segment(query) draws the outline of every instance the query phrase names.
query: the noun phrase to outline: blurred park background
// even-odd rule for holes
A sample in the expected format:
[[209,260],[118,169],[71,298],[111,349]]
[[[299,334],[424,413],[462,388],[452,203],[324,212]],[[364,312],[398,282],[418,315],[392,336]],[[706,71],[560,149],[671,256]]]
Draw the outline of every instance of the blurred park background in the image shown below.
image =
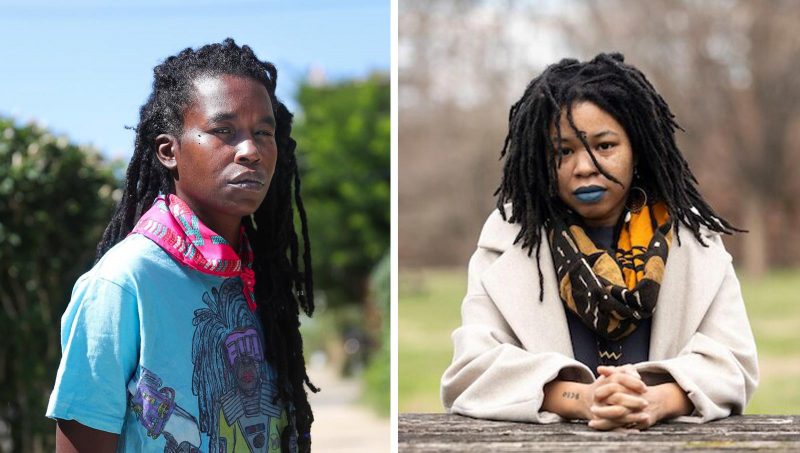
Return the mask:
[[528,82],[548,65],[566,56],[586,60],[603,51],[621,51],[629,62],[641,69],[670,105],[685,133],[678,133],[678,142],[700,183],[700,191],[721,215],[751,232],[724,238],[742,283],[747,308],[758,346],[762,382],[746,412],[773,414],[800,414],[800,227],[800,76],[800,35],[795,28],[800,21],[800,5],[797,1],[587,0],[491,1],[471,0],[402,0],[399,4],[399,315],[398,400],[400,412],[442,412],[438,381],[453,356],[450,334],[460,323],[460,304],[466,290],[466,268],[482,225],[495,204],[493,195],[501,176],[500,150],[506,133],[509,107],[521,96]]
[[121,180],[132,152],[134,133],[125,126],[136,126],[139,108],[151,90],[152,67],[181,50],[232,37],[240,44],[249,44],[260,58],[274,62],[279,71],[278,96],[293,110],[304,201],[309,218],[317,300],[315,317],[301,319],[310,378],[323,391],[310,397],[316,420],[312,432],[315,452],[389,451],[389,256],[390,27],[389,2],[353,1],[343,5],[307,0],[288,3],[277,1],[190,2],[181,0],[108,3],[88,0],[69,3],[36,0],[3,7],[0,25],[2,71],[0,75],[0,330],[4,338],[0,343],[0,451],[52,451],[55,423],[43,416],[60,356],[60,320],[76,278],[92,266],[96,244],[119,197]]

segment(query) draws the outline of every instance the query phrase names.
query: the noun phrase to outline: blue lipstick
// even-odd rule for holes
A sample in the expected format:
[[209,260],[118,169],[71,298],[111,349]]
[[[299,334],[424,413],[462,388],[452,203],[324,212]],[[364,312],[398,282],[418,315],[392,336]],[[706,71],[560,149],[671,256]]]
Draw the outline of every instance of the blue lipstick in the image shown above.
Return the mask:
[[573,193],[578,200],[584,203],[596,203],[600,201],[606,193],[606,189],[599,186],[592,185],[578,188]]

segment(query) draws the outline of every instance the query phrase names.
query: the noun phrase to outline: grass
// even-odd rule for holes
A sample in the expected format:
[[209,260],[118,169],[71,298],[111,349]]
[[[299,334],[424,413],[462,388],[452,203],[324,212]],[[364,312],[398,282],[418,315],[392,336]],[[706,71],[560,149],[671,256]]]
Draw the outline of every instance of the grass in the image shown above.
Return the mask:
[[[466,289],[466,269],[402,269],[399,276],[398,399],[400,412],[443,412],[439,396],[439,379],[452,358],[452,345],[449,334],[460,324],[460,304]],[[742,278],[742,287],[747,310],[757,343],[761,376],[759,387],[745,412],[752,414],[800,414],[800,298],[800,270],[774,271],[760,280]]]
[[439,379],[452,358],[452,345],[449,334],[460,324],[460,303],[466,288],[466,271],[430,269],[421,271],[402,270],[399,275],[398,338],[398,399],[400,412],[439,412],[443,411],[439,398]]
[[760,414],[800,414],[800,307],[798,296],[800,292],[800,270],[792,271],[777,271],[760,280],[742,279],[742,287],[748,313],[757,343],[761,375],[759,387],[747,409],[747,413]]

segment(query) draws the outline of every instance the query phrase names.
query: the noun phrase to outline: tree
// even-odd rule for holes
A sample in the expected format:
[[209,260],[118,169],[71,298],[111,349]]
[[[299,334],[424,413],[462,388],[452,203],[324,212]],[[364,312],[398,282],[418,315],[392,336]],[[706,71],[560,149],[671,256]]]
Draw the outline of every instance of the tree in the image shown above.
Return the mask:
[[[738,0],[722,2],[698,2],[687,0],[661,0],[649,2],[586,0],[584,11],[573,14],[573,21],[565,20],[565,35],[587,55],[607,48],[622,50],[629,61],[643,69],[674,108],[679,121],[686,129],[686,134],[680,134],[681,145],[698,176],[704,193],[719,212],[749,230],[749,234],[734,237],[732,250],[741,252],[745,270],[759,276],[770,266],[796,264],[800,255],[795,225],[799,216],[798,185],[791,183],[800,141],[795,131],[800,118],[800,105],[796,101],[800,92],[800,41],[795,30],[800,14],[795,1],[752,2]],[[777,235],[785,240],[773,241],[768,239]]]
[[399,265],[463,264],[473,249],[479,229],[494,201],[489,195],[498,184],[500,172],[496,160],[507,126],[508,107],[518,98],[528,80],[540,73],[544,66],[566,57],[588,60],[601,52],[620,51],[628,62],[641,69],[668,102],[685,131],[675,136],[700,183],[699,190],[719,214],[751,233],[725,237],[726,246],[748,273],[757,275],[771,266],[796,266],[800,260],[800,230],[794,227],[800,220],[800,179],[791,177],[800,156],[800,77],[800,39],[795,31],[800,15],[796,0],[754,1],[634,0],[577,0],[557,2],[505,2],[441,0],[406,0],[399,8],[399,174]]
[[[112,166],[101,159],[94,150],[72,144],[64,137],[56,137],[36,125],[16,126],[12,120],[0,118],[0,307],[0,330],[5,338],[0,345],[0,422],[10,427],[11,447],[18,451],[53,451],[54,425],[44,417],[48,397],[54,383],[60,356],[60,318],[66,307],[74,281],[92,265],[98,240],[113,210],[117,184]],[[0,446],[8,443],[9,439],[0,439]]]
[[529,2],[473,0],[403,0],[399,6],[398,147],[398,199],[400,215],[398,221],[398,258],[400,266],[464,265],[474,251],[480,228],[497,202],[493,194],[499,183],[502,169],[499,158],[508,126],[508,109],[522,94],[531,77],[539,71],[545,52],[530,45],[553,28],[547,12],[538,12]]
[[331,305],[365,302],[369,275],[375,265],[388,250],[390,226],[390,89],[387,76],[377,74],[365,80],[320,85],[302,84],[297,98],[303,112],[295,125],[302,176],[302,191],[309,220],[316,287],[322,289]]

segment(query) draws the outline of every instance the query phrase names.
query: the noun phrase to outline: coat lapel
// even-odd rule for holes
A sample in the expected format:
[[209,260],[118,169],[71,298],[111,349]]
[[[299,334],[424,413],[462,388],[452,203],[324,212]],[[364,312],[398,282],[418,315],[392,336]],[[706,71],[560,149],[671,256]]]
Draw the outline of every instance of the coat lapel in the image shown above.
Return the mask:
[[[530,352],[557,352],[574,358],[565,311],[558,295],[557,281],[549,246],[545,240],[541,247],[540,259],[544,278],[544,302],[539,301],[539,281],[535,251],[531,257],[519,245],[509,245],[484,273],[481,280],[488,294],[501,312],[523,347]],[[681,244],[675,238],[668,257],[659,297],[653,317],[649,355],[651,360],[660,360],[676,356],[697,330],[723,280],[731,259],[716,237],[703,237],[710,247],[703,247],[691,236],[691,232],[684,228]]]
[[677,356],[699,327],[723,280],[731,259],[730,255],[725,251],[720,239],[714,236],[703,236],[709,247],[704,247],[692,237],[692,232],[683,227],[680,246],[674,238],[668,257],[657,304],[653,317],[649,355],[650,360],[660,360]]
[[535,253],[529,257],[527,251],[518,246],[512,246],[505,250],[486,271],[481,279],[484,287],[525,349],[534,353],[545,352],[558,352],[570,357],[574,357],[565,313],[558,295],[555,274],[548,244],[543,241],[540,256],[544,281],[544,301],[540,303],[539,296],[540,283]]

